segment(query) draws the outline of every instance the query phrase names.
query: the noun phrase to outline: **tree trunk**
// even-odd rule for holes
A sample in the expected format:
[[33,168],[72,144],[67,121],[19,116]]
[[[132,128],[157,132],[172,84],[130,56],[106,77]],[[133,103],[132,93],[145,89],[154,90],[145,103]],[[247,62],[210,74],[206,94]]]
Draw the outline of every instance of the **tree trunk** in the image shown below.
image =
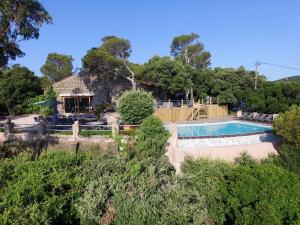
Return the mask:
[[126,62],[124,59],[123,62],[126,68],[130,73],[131,74],[131,78],[127,77],[128,80],[131,81],[132,85],[132,88],[135,92],[136,88],[135,75],[135,74],[129,67],[126,63]]
[[190,97],[192,102],[194,102],[193,88],[194,87],[191,87],[190,92]]
[[13,112],[9,107],[7,103],[5,103],[5,105],[8,111],[10,116],[13,116]]

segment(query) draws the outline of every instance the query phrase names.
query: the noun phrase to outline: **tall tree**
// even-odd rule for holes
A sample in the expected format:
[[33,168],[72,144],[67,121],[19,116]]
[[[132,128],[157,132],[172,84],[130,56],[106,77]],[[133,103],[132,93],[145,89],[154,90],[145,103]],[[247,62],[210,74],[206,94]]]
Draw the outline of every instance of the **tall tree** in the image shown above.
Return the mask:
[[[209,52],[204,50],[204,46],[203,44],[199,42],[199,35],[194,33],[190,33],[192,34],[188,34],[177,36],[174,38],[170,47],[171,51],[171,55],[178,59],[183,63],[195,68],[201,69],[202,68],[207,68],[210,64],[210,60],[211,56]],[[193,84],[187,92],[187,96],[190,93],[192,101],[193,99]],[[193,79],[192,75],[190,78],[192,84],[192,77]]]
[[39,78],[35,76],[33,72],[27,68],[16,65],[9,69],[5,70],[3,74],[0,78],[0,103],[6,106],[8,111],[10,115],[12,115],[19,112],[22,108],[27,99],[34,97],[43,93],[43,92]]
[[148,62],[144,64],[142,71],[138,76],[139,80],[151,88],[151,89],[157,97],[164,98],[169,98],[173,97],[177,94],[185,92],[185,87],[190,85],[188,82],[188,74],[186,69],[184,65],[178,61],[174,60],[169,57],[163,57],[155,56],[148,61]]
[[59,81],[72,74],[73,67],[72,63],[73,59],[72,56],[55,53],[49,53],[46,60],[45,64],[40,68],[41,72],[53,82],[55,82]]
[[24,40],[33,39],[37,39],[39,36],[39,30],[43,23],[52,23],[52,18],[39,2],[35,0],[1,0],[0,3],[0,67],[5,67],[10,59],[14,60],[18,57],[25,55],[20,48],[19,43]]
[[113,78],[122,77],[130,81],[134,90],[136,89],[135,70],[137,66],[129,62],[128,58],[130,57],[132,51],[130,41],[125,39],[112,36],[107,36],[102,39],[102,45],[98,48],[94,48],[90,49],[86,55],[82,59],[83,64],[83,68],[87,69],[91,73],[96,75],[102,79],[111,78],[113,75]]

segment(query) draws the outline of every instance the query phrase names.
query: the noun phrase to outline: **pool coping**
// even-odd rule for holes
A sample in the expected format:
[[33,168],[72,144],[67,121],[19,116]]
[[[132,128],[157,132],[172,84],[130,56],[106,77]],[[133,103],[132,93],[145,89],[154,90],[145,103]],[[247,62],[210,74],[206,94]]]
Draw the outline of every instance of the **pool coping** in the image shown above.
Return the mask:
[[226,135],[212,136],[196,136],[180,137],[179,136],[177,137],[179,140],[188,139],[200,139],[217,138],[222,138],[233,137],[248,136],[262,134],[266,134],[274,132],[272,131],[264,131],[260,132],[247,133],[239,134]]

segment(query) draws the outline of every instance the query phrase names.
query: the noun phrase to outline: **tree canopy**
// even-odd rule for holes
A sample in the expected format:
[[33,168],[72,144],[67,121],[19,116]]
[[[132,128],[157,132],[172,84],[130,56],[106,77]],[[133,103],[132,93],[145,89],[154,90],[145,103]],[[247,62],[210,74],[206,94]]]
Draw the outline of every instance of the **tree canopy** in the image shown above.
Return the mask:
[[112,36],[106,36],[102,39],[102,43],[100,47],[90,49],[84,57],[82,58],[83,68],[88,70],[92,75],[96,75],[100,79],[116,79],[122,77],[126,79],[131,82],[133,91],[136,89],[136,85],[135,72],[137,65],[130,63],[128,59],[132,53],[130,41],[125,39]]
[[189,34],[186,34],[178,36],[174,38],[170,47],[171,49],[171,55],[179,59],[184,63],[192,66],[198,68],[205,68],[210,65],[210,60],[211,56],[209,52],[204,50],[204,45],[198,41],[200,35],[193,33]]
[[45,63],[40,69],[44,76],[45,76],[51,80],[49,81],[55,82],[59,81],[71,75],[72,75],[73,66],[72,63],[73,59],[72,56],[55,53],[49,53],[48,55]]
[[179,93],[184,93],[190,85],[188,77],[188,72],[184,65],[181,63],[168,57],[163,57],[155,56],[146,63],[145,63],[139,76],[139,81],[143,83],[151,89],[154,93],[161,98],[169,98]]
[[5,105],[10,115],[17,113],[22,112],[23,108],[23,104],[25,104],[27,99],[34,97],[43,93],[43,92],[39,78],[34,75],[34,73],[25,67],[21,67],[17,65],[9,69],[5,70],[3,75],[0,78],[0,100],[1,104]]
[[25,53],[20,49],[19,43],[23,40],[36,39],[39,37],[39,30],[41,26],[45,23],[52,23],[52,18],[39,2],[35,0],[4,0],[0,2],[0,67],[6,66],[9,59],[14,60],[18,57],[22,57]]

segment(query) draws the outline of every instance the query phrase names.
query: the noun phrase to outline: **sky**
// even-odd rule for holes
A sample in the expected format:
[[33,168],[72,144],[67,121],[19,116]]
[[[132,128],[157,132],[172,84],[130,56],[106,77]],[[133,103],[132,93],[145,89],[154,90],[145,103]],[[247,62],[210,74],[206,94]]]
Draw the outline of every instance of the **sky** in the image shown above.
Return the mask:
[[[165,56],[170,55],[170,45],[174,37],[182,34],[197,33],[206,50],[211,51],[212,59],[211,67],[237,67],[242,66],[250,70],[254,70],[254,62],[257,61],[286,66],[300,68],[300,0],[294,0],[151,0],[42,0],[41,3],[53,18],[53,24],[49,25],[45,24],[41,29],[39,39],[21,42],[21,48],[27,55],[10,63],[18,63],[28,67],[38,75],[41,75],[40,68],[44,63],[48,54],[54,52],[70,55],[74,58],[73,67],[81,68],[81,59],[91,47],[98,47],[101,43],[101,37],[108,35],[113,35],[130,40],[132,47],[131,61],[137,63],[146,63],[153,55]],[[271,81],[285,76],[300,75],[300,70],[290,70],[263,64],[258,67],[259,73],[263,74]]]

